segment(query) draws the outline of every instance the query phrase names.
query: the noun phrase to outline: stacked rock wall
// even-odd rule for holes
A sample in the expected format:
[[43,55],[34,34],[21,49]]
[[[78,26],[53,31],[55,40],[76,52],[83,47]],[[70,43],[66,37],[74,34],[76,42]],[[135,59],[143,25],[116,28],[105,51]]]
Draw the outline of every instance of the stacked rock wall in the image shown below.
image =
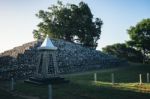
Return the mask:
[[[97,51],[93,49],[84,47],[78,44],[73,43],[64,41],[65,40],[52,40],[52,43],[58,48],[57,53],[57,63],[60,75],[61,74],[85,71],[89,70],[94,69],[104,68],[112,66],[118,66],[123,64],[124,63],[120,60],[111,56],[105,54],[99,51]],[[13,49],[0,54],[0,64],[1,72],[4,68],[4,70],[13,69],[14,67],[18,67],[22,66],[24,68],[27,66],[31,68],[32,67],[34,68],[37,64],[38,51],[37,48],[38,47],[41,45],[41,41],[36,42],[36,41],[32,42],[31,42],[18,47],[16,47]]]

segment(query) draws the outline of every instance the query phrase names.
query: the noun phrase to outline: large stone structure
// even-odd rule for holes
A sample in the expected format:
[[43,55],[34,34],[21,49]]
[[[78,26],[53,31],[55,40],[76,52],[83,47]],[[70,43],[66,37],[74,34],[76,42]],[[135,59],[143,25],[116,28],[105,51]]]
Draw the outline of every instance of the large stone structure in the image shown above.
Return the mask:
[[[57,40],[51,39],[52,42],[57,48],[56,52],[55,50],[56,56],[56,60],[58,68],[58,72],[59,74],[63,74],[77,72],[81,72],[94,69],[106,68],[114,66],[122,66],[125,62],[119,59],[95,50],[91,48],[84,47],[81,45],[69,42],[67,42],[63,40]],[[15,48],[11,50],[7,51],[4,52],[0,54],[0,71],[6,71],[13,70],[18,72],[14,75],[16,75],[22,78],[24,78],[22,76],[30,74],[39,63],[37,62],[39,58],[38,54],[39,50],[37,50],[40,46],[42,43],[42,41],[34,41]],[[49,58],[50,61],[50,56],[48,56]],[[19,72],[18,70],[19,67]]]

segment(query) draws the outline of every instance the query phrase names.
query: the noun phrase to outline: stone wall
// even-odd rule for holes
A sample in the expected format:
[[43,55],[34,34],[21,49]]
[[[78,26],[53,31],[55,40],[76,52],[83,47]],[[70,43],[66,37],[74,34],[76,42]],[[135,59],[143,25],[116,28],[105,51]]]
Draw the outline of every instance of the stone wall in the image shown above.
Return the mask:
[[[84,47],[78,44],[73,43],[64,41],[65,40],[52,40],[52,42],[57,48],[58,46],[57,55],[57,64],[59,69],[59,73],[61,74],[86,71],[88,70],[95,69],[105,68],[113,66],[119,66],[125,63],[116,58],[105,54],[99,51],[97,51],[93,49]],[[38,53],[37,46],[38,48],[41,44],[41,41],[35,41],[33,42],[27,43],[21,46],[17,47],[16,47],[11,50],[6,51],[0,54],[0,71],[12,69],[15,67],[19,67],[18,68],[21,66],[25,68],[26,67],[30,68],[36,66],[38,62],[37,61]],[[19,71],[16,68],[17,72]],[[25,71],[23,72],[27,72],[29,71]],[[26,70],[28,70],[27,68]]]

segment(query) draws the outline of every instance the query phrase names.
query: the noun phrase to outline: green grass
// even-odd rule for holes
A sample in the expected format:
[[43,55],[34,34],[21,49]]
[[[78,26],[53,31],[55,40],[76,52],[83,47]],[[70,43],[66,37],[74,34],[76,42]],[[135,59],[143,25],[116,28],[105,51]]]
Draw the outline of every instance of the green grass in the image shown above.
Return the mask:
[[[139,78],[139,74],[142,74],[142,78],[143,82],[146,82],[146,73],[149,72],[150,72],[150,65],[130,64],[132,65],[120,68],[92,71],[84,73],[72,74],[68,75],[64,75],[65,78],[70,80],[70,83],[63,84],[57,85],[53,85],[53,99],[129,99],[127,98],[134,99],[150,99],[150,84],[148,83],[144,83],[141,85],[138,84]],[[24,83],[21,81],[17,81],[16,85],[16,89],[15,92],[18,93],[28,96],[35,96],[40,98],[41,99],[48,99],[48,95],[47,90],[48,90],[47,86],[38,86],[30,84]],[[114,73],[115,75],[115,85],[112,85],[111,82],[111,73]],[[96,82],[93,81],[93,73],[97,72],[98,81]],[[1,98],[1,89],[0,91],[0,99],[4,99],[6,98]],[[11,98],[7,98],[5,99],[9,99]]]
[[0,99],[25,99],[17,96],[15,96],[9,92],[8,92],[4,90],[0,89]]

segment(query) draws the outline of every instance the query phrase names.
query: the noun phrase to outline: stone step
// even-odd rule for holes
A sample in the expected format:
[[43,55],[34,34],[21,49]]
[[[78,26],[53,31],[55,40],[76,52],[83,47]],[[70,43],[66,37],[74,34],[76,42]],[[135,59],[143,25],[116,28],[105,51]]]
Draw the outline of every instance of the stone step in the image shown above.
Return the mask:
[[23,82],[28,83],[38,85],[43,85],[43,83],[30,80],[26,80]]
[[58,77],[45,78],[42,78],[30,77],[29,80],[40,82],[44,82],[42,81],[46,82],[55,81],[60,81],[64,80],[64,78]]
[[67,83],[70,81],[68,80],[63,79],[65,78],[58,77],[46,78],[42,78],[30,77],[29,79],[24,81],[26,83],[30,83],[38,85],[52,84],[56,84]]

